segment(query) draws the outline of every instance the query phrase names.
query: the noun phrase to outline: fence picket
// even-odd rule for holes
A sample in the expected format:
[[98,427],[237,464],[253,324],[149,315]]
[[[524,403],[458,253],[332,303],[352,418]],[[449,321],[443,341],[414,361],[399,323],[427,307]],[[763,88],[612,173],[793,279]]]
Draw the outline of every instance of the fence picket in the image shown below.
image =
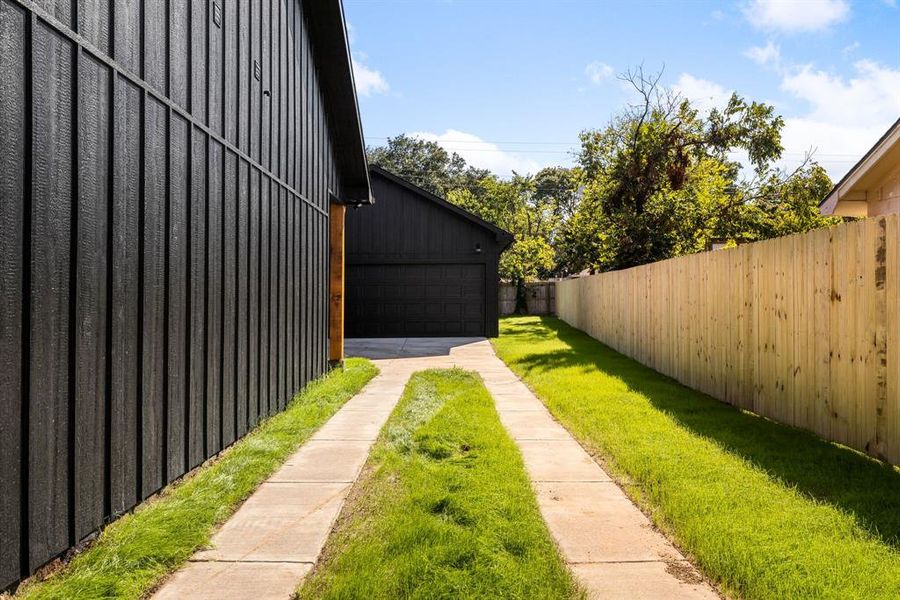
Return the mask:
[[686,384],[727,402],[781,422],[807,428],[828,439],[843,443],[895,464],[900,463],[900,279],[900,217],[893,215],[724,250],[687,256],[630,269],[558,282],[557,305],[559,317],[612,347]]

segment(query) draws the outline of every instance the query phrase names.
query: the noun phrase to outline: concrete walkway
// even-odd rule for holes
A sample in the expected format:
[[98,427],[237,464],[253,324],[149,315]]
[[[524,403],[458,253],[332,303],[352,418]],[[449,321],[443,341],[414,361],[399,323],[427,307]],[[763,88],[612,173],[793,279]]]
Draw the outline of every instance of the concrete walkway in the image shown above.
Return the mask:
[[288,599],[317,560],[352,484],[356,480],[383,425],[400,397],[413,365],[396,364],[390,366],[382,365],[380,374],[371,380],[361,392],[350,400],[268,480],[250,497],[213,537],[211,548],[197,552],[184,567],[163,585],[154,597],[160,599],[198,600]]
[[199,552],[158,591],[156,599],[288,599],[316,561],[353,482],[357,479],[375,439],[399,398],[410,375],[418,370],[457,366],[480,373],[495,402],[502,422],[520,447],[536,493],[540,510],[567,563],[594,598],[663,599],[712,599],[718,596],[704,583],[695,570],[630,501],[610,478],[494,353],[490,343],[482,338],[347,340],[347,355],[371,357],[382,372],[332,417],[278,472],[258,489],[213,538],[211,548]]
[[478,372],[493,397],[502,422],[519,447],[536,493],[540,510],[567,563],[594,599],[715,599],[719,596],[705,583],[696,570],[671,543],[654,528],[648,519],[562,426],[555,421],[543,404],[496,355],[487,339],[465,339],[351,340],[347,346],[348,354],[372,358],[381,369],[394,369],[403,364],[414,364],[408,371],[455,366]]

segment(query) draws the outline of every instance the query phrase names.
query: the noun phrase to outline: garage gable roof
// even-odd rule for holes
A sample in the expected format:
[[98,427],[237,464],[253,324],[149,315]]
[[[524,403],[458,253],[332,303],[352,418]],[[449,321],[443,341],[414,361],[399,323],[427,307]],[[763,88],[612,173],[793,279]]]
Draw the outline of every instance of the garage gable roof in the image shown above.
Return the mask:
[[514,235],[484,220],[472,213],[440,197],[377,165],[370,165],[369,169],[372,175],[380,176],[403,187],[421,197],[469,221],[474,224],[487,230],[494,234],[501,246],[500,250],[501,254],[515,240]]

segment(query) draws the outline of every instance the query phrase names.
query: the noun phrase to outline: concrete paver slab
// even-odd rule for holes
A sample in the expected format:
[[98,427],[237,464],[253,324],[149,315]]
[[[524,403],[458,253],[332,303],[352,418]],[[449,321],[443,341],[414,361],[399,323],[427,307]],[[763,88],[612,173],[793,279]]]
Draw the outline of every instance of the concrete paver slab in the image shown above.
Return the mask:
[[387,409],[377,411],[353,411],[341,412],[333,417],[314,434],[311,441],[324,440],[374,441],[377,437],[380,430],[390,413]]
[[[191,562],[177,572],[154,597],[160,600],[245,600],[251,598],[255,600],[283,600],[290,597],[298,584],[311,570],[312,563],[241,563],[219,562]],[[264,586],[259,585],[261,581],[265,582]]]
[[498,411],[503,424],[515,440],[572,440],[571,435],[551,417],[547,411],[505,411]]
[[662,536],[613,482],[554,482],[550,483],[536,483],[538,502],[547,525],[569,562],[665,561],[683,559],[682,555]]
[[610,478],[606,473],[583,449],[574,439],[549,441],[541,440],[520,440],[518,444],[526,465],[527,470],[532,480],[536,482],[610,482]]
[[714,600],[718,597],[705,583],[694,568],[685,561],[669,563],[655,561],[634,563],[597,563],[573,565],[572,569],[590,591],[589,598],[599,600],[668,600],[674,598],[705,600]]
[[342,499],[349,489],[350,483],[315,482],[311,483],[276,483],[267,481],[262,484],[238,510],[232,518],[249,517],[271,517],[300,518],[310,514],[321,507]]
[[342,499],[313,511],[302,517],[289,518],[283,517],[271,517],[256,515],[252,517],[236,517],[228,521],[213,539],[213,547],[196,553],[191,559],[197,561],[257,562],[315,562],[341,507]]
[[311,440],[299,451],[290,457],[278,471],[270,478],[268,482],[344,482],[349,483],[355,481],[368,456],[371,444],[367,441]]

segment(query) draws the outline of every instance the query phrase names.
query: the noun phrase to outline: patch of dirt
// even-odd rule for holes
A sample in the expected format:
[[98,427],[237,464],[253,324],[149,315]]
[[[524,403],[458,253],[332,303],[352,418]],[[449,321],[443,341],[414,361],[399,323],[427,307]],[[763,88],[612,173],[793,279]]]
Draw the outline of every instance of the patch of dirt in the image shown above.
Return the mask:
[[672,575],[684,583],[692,585],[697,585],[705,583],[704,577],[688,562],[679,560],[680,561],[666,561],[666,572]]

